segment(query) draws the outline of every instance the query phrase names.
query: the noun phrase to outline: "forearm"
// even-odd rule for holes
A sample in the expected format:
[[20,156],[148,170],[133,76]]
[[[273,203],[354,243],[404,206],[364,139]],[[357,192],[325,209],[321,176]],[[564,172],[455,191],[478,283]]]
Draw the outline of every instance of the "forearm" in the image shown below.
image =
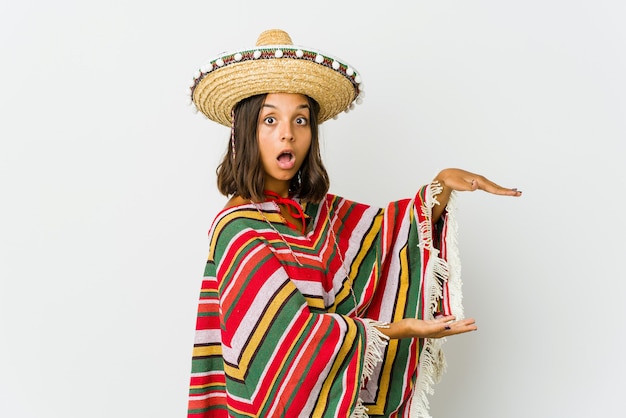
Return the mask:
[[413,337],[412,333],[407,320],[402,318],[402,320],[395,322],[390,323],[387,327],[376,327],[379,331],[390,339],[396,339],[409,338]]
[[433,181],[433,183],[438,182],[440,187],[442,188],[441,192],[435,196],[436,199],[439,204],[435,204],[432,209],[432,222],[433,224],[437,223],[443,214],[449,201],[452,192],[452,188],[446,185],[444,181],[439,174]]

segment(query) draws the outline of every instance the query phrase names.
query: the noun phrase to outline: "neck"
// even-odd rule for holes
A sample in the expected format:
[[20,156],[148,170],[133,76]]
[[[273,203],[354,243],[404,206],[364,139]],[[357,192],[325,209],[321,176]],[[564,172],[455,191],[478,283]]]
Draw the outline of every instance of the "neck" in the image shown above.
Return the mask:
[[275,193],[284,198],[289,197],[289,191],[290,181],[270,182],[266,180],[264,190],[269,191]]

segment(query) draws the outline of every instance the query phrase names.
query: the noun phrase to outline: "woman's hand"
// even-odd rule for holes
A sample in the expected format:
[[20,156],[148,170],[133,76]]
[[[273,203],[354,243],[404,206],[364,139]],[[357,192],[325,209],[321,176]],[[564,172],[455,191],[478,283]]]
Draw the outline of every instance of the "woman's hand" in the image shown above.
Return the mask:
[[515,196],[521,196],[522,192],[514,188],[507,188],[500,186],[481,175],[475,174],[461,169],[453,168],[443,169],[435,178],[434,181],[439,181],[442,186],[451,190],[464,191],[469,191],[482,190],[486,192],[498,195]]
[[437,222],[441,216],[449,200],[450,195],[453,190],[460,191],[469,191],[482,190],[486,192],[498,195],[519,197],[523,193],[515,188],[507,188],[500,186],[492,181],[481,175],[475,174],[461,169],[453,168],[449,168],[441,171],[432,182],[438,182],[443,188],[442,192],[437,196],[437,200],[440,204],[433,207],[432,216],[433,223]]
[[411,318],[406,318],[394,323],[390,324],[388,328],[379,328],[380,331],[391,339],[412,338],[440,338],[478,330],[475,324],[475,320],[470,318],[456,321],[454,316],[449,316],[444,316],[431,320],[422,320]]

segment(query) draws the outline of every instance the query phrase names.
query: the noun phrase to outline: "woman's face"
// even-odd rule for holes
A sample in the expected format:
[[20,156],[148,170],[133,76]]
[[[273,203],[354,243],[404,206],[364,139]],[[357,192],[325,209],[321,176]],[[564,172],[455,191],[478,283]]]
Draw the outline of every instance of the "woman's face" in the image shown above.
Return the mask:
[[258,138],[261,161],[265,172],[265,189],[273,191],[285,197],[288,193],[290,181],[297,173],[306,158],[311,144],[310,111],[309,103],[306,97],[300,94],[276,93],[267,95],[259,113],[258,126]]

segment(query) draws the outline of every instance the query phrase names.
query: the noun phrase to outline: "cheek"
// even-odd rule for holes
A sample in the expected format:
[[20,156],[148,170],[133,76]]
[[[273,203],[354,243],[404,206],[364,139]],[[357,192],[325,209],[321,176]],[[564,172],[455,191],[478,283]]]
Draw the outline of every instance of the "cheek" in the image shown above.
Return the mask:
[[307,153],[309,153],[311,149],[311,145],[312,143],[310,137],[309,140],[304,144],[303,145],[303,150]]
[[268,165],[270,161],[270,153],[267,152],[262,149],[260,149],[259,152],[259,159],[262,166],[264,170],[266,170]]
[[260,136],[258,142],[257,140],[258,151],[260,156],[262,160],[266,158],[266,156],[271,153],[270,152],[272,147],[270,146],[269,141],[265,140],[261,137]]
[[257,128],[257,143],[260,149],[264,148],[267,149],[272,142],[272,137],[271,132],[265,124],[260,124]]

